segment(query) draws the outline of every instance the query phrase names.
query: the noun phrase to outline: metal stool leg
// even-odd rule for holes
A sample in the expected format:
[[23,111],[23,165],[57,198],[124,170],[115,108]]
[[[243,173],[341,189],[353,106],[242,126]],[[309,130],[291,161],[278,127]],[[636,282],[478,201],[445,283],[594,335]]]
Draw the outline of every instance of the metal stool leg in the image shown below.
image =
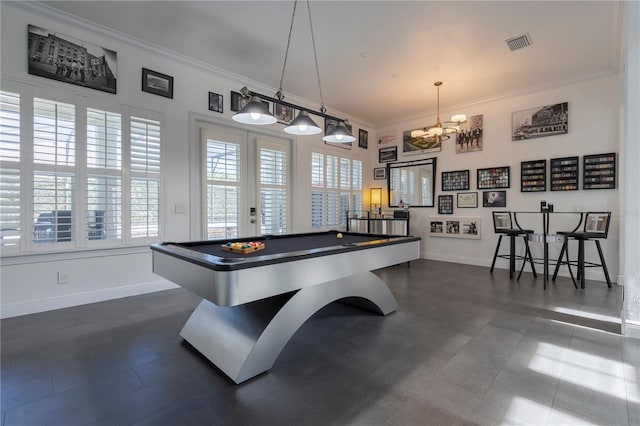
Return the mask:
[[494,255],[490,271],[490,273],[493,273],[494,268],[498,254],[501,242],[503,235],[499,235],[499,239],[497,245]]
[[523,238],[525,243],[525,254],[524,258],[517,280],[519,280],[523,272],[525,266],[527,262],[529,262],[531,267],[534,278],[537,278],[537,274],[535,268],[532,256],[528,242],[528,236],[525,235]]
[[601,247],[599,240],[595,240],[596,245],[599,255],[602,267],[605,274],[606,281],[609,289],[612,287],[608,271],[606,264]]
[[559,255],[557,260],[556,265],[553,276],[552,277],[552,281],[555,281],[560,267],[563,263],[562,258],[565,253],[567,249],[567,241],[566,238],[563,244]]

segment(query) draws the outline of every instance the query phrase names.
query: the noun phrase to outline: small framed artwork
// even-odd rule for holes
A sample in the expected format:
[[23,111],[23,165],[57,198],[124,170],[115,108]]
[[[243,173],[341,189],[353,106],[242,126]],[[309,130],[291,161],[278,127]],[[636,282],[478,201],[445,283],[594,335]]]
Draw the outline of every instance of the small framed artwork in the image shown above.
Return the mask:
[[457,194],[457,208],[478,208],[478,201],[477,192],[462,192]]
[[453,214],[453,195],[439,195],[438,198],[438,214]]
[[512,141],[517,141],[568,133],[568,102],[532,108],[525,110],[512,113]]
[[208,109],[211,111],[220,112],[218,113],[223,113],[223,97],[222,95],[211,92],[209,92],[209,104]]
[[231,111],[236,112],[243,108],[248,102],[248,98],[243,97],[241,93],[233,91],[230,92],[231,96],[230,97],[231,101],[230,106]]
[[510,188],[510,169],[509,165],[504,167],[497,167],[493,168],[477,169],[477,189],[495,189]]
[[294,119],[295,115],[295,110],[293,107],[273,102],[273,113],[279,123],[288,125]]
[[483,191],[483,207],[506,207],[506,191]]
[[173,92],[174,80],[171,76],[154,71],[142,67],[142,91],[165,97],[172,99],[173,97]]
[[550,191],[565,191],[578,190],[579,172],[579,157],[574,157],[554,158],[550,160]]
[[397,145],[392,147],[380,148],[379,151],[379,161],[380,163],[391,162],[397,161]]
[[469,170],[462,170],[456,171],[442,172],[442,191],[469,190]]
[[367,149],[368,147],[368,131],[367,131],[363,129],[359,129],[359,135],[358,144],[360,148],[362,148]]
[[483,147],[483,115],[476,115],[470,117],[467,121],[459,126],[460,128],[455,137],[455,150],[457,154],[472,152],[482,151]]
[[585,155],[583,158],[583,189],[587,190],[592,189],[614,189],[616,186],[616,153],[607,153],[609,154]]
[[481,219],[478,217],[437,217],[438,216],[428,218],[428,235],[431,237],[442,237],[468,239],[481,239]]
[[546,168],[547,160],[543,158],[542,160],[526,161],[521,162],[521,192],[542,192],[546,191]]
[[386,168],[382,167],[378,168],[374,168],[374,179],[377,180],[382,180],[386,179]]

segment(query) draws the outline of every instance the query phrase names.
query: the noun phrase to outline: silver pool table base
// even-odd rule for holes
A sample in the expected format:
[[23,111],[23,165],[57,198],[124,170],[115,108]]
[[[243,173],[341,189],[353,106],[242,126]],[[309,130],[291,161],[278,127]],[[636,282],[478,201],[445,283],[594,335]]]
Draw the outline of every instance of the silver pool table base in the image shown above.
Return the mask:
[[385,316],[397,309],[397,302],[385,283],[372,272],[364,272],[343,278],[315,285],[304,287],[298,290],[235,306],[218,306],[207,300],[203,300],[193,313],[179,334],[235,382],[240,383],[269,370],[289,340],[308,318],[330,303],[342,299],[359,307]]

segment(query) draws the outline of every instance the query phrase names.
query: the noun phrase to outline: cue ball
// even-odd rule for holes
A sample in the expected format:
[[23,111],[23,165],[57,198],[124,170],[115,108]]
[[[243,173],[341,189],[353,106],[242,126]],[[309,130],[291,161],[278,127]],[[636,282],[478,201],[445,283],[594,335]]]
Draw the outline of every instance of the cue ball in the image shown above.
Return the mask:
[[337,236],[337,238],[343,238],[343,234],[342,233],[338,233]]

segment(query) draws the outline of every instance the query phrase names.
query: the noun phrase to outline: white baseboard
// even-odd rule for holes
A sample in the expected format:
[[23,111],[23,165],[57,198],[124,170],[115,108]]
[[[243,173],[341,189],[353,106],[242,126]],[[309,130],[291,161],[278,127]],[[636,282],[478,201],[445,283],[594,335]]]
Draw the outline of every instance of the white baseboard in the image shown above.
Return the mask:
[[640,339],[640,323],[637,322],[625,321],[624,318],[622,322],[623,326],[622,333],[624,336],[633,338]]
[[109,300],[172,289],[179,287],[167,280],[158,281],[131,285],[109,289],[70,295],[55,298],[45,299],[8,305],[4,305],[0,307],[0,319],[8,318],[42,312]]

